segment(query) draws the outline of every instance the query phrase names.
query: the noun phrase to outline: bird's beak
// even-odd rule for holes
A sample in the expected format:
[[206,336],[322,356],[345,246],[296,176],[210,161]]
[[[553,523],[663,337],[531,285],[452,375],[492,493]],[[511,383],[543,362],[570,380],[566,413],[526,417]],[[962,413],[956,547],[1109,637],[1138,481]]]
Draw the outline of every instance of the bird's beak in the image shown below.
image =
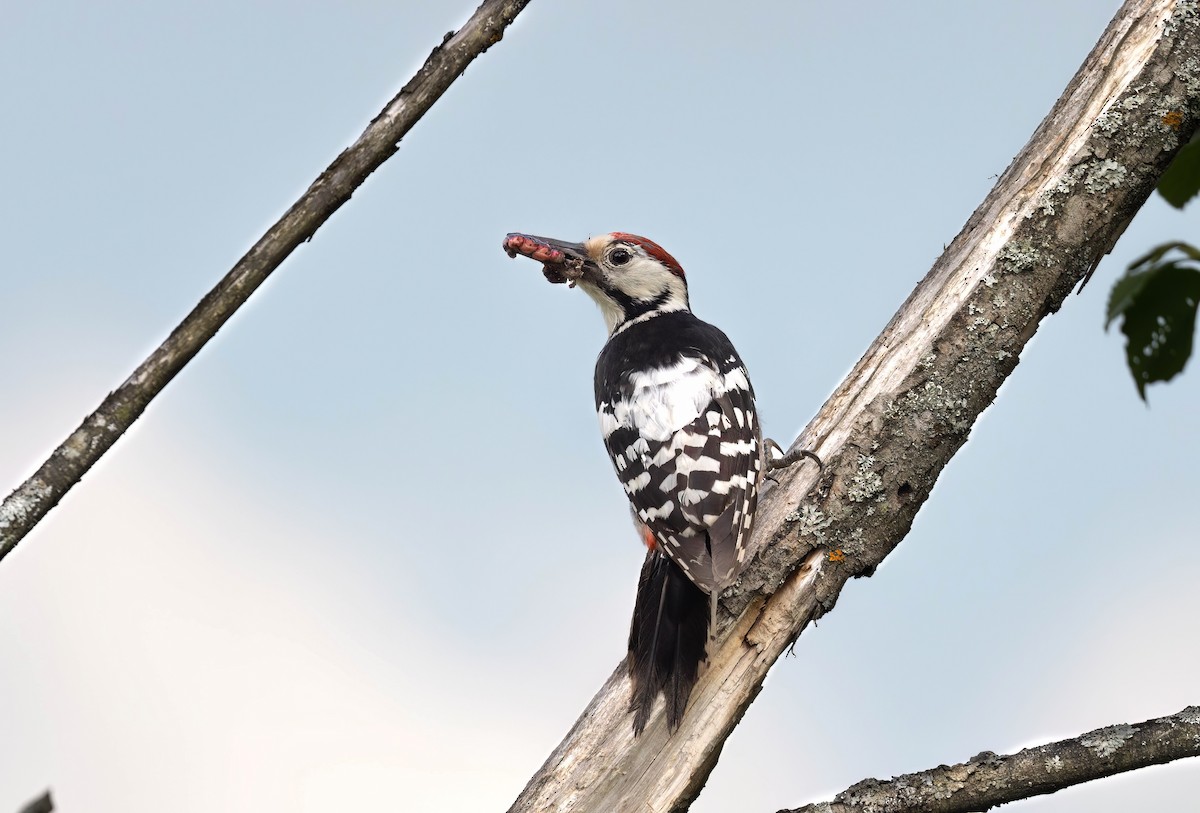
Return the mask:
[[518,254],[527,256],[543,264],[543,275],[552,283],[568,283],[573,288],[587,268],[593,264],[583,244],[566,242],[554,239],[518,233],[509,233],[502,244],[504,251],[511,257],[515,258]]

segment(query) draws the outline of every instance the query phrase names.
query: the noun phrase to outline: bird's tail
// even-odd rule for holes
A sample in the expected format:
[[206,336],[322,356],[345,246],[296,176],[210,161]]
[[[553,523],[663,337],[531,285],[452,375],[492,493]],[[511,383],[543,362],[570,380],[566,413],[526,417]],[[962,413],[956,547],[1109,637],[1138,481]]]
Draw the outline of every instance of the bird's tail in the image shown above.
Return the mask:
[[709,596],[698,587],[662,552],[651,549],[642,568],[630,633],[628,666],[632,684],[630,710],[634,715],[633,724],[635,735],[644,731],[658,693],[664,696],[669,729],[673,731],[679,726],[701,664],[705,659],[711,608]]

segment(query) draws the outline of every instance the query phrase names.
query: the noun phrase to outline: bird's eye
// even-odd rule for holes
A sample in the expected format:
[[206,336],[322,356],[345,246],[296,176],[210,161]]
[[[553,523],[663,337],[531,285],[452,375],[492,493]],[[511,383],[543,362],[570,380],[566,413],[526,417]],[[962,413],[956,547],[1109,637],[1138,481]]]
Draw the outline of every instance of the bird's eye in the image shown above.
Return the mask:
[[627,264],[632,258],[632,254],[628,249],[622,248],[617,248],[610,253],[609,260],[612,265],[619,266]]

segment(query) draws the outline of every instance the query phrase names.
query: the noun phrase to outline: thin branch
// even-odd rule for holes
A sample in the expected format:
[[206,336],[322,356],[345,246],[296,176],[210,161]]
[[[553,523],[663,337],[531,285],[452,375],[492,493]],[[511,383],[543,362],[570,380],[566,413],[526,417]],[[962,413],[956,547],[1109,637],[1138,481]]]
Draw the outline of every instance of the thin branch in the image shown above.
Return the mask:
[[1176,714],[1131,725],[1123,724],[1098,729],[1076,737],[1002,756],[986,751],[963,763],[896,777],[888,781],[867,779],[838,794],[832,801],[816,803],[778,813],[867,813],[872,810],[893,813],[968,813],[1031,797],[1053,793],[1073,785],[1184,758],[1200,756],[1200,707],[1192,706]]
[[679,729],[671,736],[659,713],[635,741],[628,716],[629,684],[620,665],[512,806],[511,812],[674,811],[685,809],[705,783],[725,741],[759,691],[768,669],[809,623],[832,608],[849,578],[868,575],[904,537],[943,468],[965,441],[974,422],[991,403],[1043,318],[1057,310],[1075,285],[1100,262],[1153,189],[1158,177],[1198,125],[1200,100],[1200,24],[1190,4],[1163,0],[1127,0],[1052,110],[973,216],[794,445],[820,454],[825,470],[806,464],[783,473],[760,501],[754,536],[757,558],[723,599],[722,631]]
[[155,397],[298,245],[311,238],[377,167],[397,151],[401,139],[479,54],[499,41],[507,27],[530,0],[485,0],[459,32],[450,32],[398,95],[378,114],[352,146],[342,152],[297,201],[238,262],[155,351],[54,451],[42,466],[0,504],[0,559],[4,558],[133,423]]

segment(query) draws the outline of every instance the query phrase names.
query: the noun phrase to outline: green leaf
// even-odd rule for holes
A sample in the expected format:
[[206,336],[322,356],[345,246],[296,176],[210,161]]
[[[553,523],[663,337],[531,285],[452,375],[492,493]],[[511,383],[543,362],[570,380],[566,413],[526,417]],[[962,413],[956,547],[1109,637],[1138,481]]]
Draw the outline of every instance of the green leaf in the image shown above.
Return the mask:
[[1110,293],[1105,324],[1106,331],[1111,325],[1112,321],[1135,305],[1139,296],[1144,288],[1153,278],[1153,272],[1142,271],[1134,273],[1131,265],[1130,272],[1116,282]]
[[1177,249],[1193,260],[1200,262],[1200,250],[1185,242],[1169,242],[1156,247],[1146,254],[1133,261],[1128,267],[1129,272],[1146,269],[1139,269],[1140,266],[1147,266],[1147,269],[1159,261],[1167,253],[1173,249]]
[[1151,383],[1169,380],[1183,370],[1192,352],[1198,303],[1200,303],[1200,270],[1172,260],[1126,276],[1114,286],[1109,305],[1109,321],[1119,315],[1123,317],[1121,331],[1126,337],[1126,359],[1140,396],[1145,401],[1145,387]]
[[1157,187],[1160,194],[1174,207],[1181,208],[1200,192],[1200,141],[1194,141],[1184,146],[1178,153],[1160,179]]

